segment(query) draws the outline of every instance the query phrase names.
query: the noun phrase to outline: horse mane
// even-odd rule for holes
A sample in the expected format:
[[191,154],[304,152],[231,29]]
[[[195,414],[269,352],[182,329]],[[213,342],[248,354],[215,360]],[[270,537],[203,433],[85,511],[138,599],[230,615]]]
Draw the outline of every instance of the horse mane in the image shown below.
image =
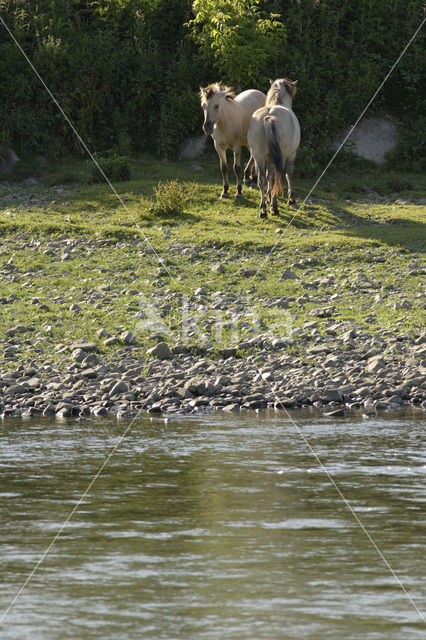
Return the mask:
[[208,100],[215,94],[221,93],[225,95],[226,98],[231,99],[235,99],[236,95],[234,89],[223,84],[219,82],[211,84],[204,88],[201,88],[200,92],[201,98]]
[[284,78],[275,80],[271,85],[266,98],[266,105],[277,105],[281,104],[282,100],[281,96],[282,88],[282,84],[285,84],[286,89],[292,98],[295,96],[297,89],[296,85],[289,79]]

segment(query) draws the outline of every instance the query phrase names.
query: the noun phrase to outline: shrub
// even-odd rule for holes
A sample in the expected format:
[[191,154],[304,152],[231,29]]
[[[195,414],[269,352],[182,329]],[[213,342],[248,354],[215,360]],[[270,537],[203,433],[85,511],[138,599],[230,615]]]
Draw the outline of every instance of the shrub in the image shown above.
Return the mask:
[[149,207],[149,211],[160,216],[176,216],[184,214],[186,204],[190,202],[197,189],[196,183],[181,183],[177,180],[172,180],[165,183],[158,183],[157,187],[154,187],[154,200]]
[[[115,153],[107,157],[103,157],[99,154],[95,153],[94,156],[97,162],[108,179],[112,182],[116,182],[128,180],[130,179],[130,162],[128,157],[118,155]],[[88,183],[93,183],[104,182],[104,178],[97,165],[90,159],[88,163],[90,170],[88,178]]]

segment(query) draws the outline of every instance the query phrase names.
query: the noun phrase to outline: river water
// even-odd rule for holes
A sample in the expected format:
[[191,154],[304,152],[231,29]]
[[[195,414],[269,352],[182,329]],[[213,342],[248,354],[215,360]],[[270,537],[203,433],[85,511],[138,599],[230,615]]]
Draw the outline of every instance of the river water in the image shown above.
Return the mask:
[[[138,418],[0,626],[1,640],[132,640],[138,638],[177,640],[343,639],[398,640],[426,638],[426,625],[416,607],[426,615],[425,507],[426,441],[424,415],[402,413],[366,420],[359,415],[337,420],[303,412],[293,414],[299,428],[407,591],[402,589],[290,420],[283,413]],[[57,422],[4,420],[0,427],[0,616],[4,612],[128,424],[110,420]]]

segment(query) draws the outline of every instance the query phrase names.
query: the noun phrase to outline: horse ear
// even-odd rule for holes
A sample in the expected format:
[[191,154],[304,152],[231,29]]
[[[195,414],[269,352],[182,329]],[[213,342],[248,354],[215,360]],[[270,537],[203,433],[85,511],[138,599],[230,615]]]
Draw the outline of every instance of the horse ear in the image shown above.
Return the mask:
[[290,95],[293,98],[297,90],[297,81],[294,82],[290,81],[286,81],[285,86],[287,91]]
[[274,80],[270,79],[269,80],[271,87],[274,82]]

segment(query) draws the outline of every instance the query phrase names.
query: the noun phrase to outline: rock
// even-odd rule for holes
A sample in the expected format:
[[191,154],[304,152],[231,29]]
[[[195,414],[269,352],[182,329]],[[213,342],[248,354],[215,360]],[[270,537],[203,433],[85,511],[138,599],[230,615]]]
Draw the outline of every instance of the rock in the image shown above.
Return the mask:
[[82,378],[89,379],[96,379],[98,376],[98,374],[96,370],[92,368],[89,368],[82,371],[81,371],[80,375]]
[[118,343],[118,337],[116,336],[112,336],[104,340],[103,344],[106,346],[111,346],[117,343]]
[[71,348],[72,350],[76,350],[81,349],[82,351],[89,352],[94,352],[98,351],[98,347],[96,343],[90,342],[77,342],[73,344],[72,343]]
[[381,355],[377,355],[372,357],[368,359],[367,364],[365,368],[366,372],[371,373],[376,373],[386,367],[386,364]]
[[132,332],[128,331],[124,331],[120,336],[120,338],[125,344],[132,345],[136,344],[136,338]]
[[65,403],[61,403],[56,409],[55,417],[70,417],[73,415],[74,411],[74,406],[70,404]]
[[324,415],[328,417],[344,417],[345,415],[345,413],[344,409],[341,408],[330,412],[326,412]]
[[311,355],[326,354],[330,354],[332,351],[331,347],[328,346],[323,344],[319,344],[314,346],[309,349],[308,349],[307,353]]
[[18,333],[24,333],[28,330],[27,329],[25,326],[21,325],[18,325],[10,329],[5,332],[5,335],[9,337],[12,337]]
[[71,355],[72,360],[79,363],[83,361],[86,357],[88,353],[84,351],[80,348],[77,349],[74,349]]
[[153,404],[152,406],[148,408],[147,412],[150,413],[157,414],[162,412],[162,409],[160,405],[158,404]]
[[[396,128],[390,116],[386,115],[384,116],[368,116],[362,119],[355,129],[352,130],[349,140],[352,144],[349,150],[360,156],[377,164],[384,164],[386,153],[394,147],[396,143]],[[344,131],[333,143],[333,148],[337,149],[351,130]]]
[[173,355],[168,346],[166,342],[161,342],[156,345],[152,347],[147,350],[147,354],[153,357],[153,358],[157,358],[161,360],[170,359],[174,356]]
[[281,398],[275,402],[274,408],[277,409],[288,408],[292,408],[296,407],[297,403],[296,399],[292,398]]
[[9,149],[4,153],[0,159],[0,173],[8,173],[16,163],[17,164],[20,160],[16,153],[11,149]]
[[118,381],[111,389],[109,393],[109,396],[113,396],[118,395],[124,393],[128,391],[128,385],[123,381]]
[[375,409],[378,410],[386,410],[391,408],[389,402],[383,400],[379,400],[375,402]]
[[338,389],[330,388],[324,388],[326,389],[319,390],[318,393],[319,396],[322,401],[327,403],[334,402],[343,402],[343,397],[341,393]]
[[239,411],[240,407],[238,403],[232,403],[222,407],[222,411],[229,412]]
[[290,279],[297,279],[297,275],[293,272],[288,269],[286,269],[282,272],[281,276],[280,281],[284,281]]
[[189,137],[182,142],[179,147],[179,155],[183,158],[189,160],[193,160],[199,158],[202,154],[204,150],[207,140],[207,136],[205,135],[199,136]]
[[18,395],[24,393],[28,390],[28,387],[20,384],[15,384],[17,385],[11,385],[11,386],[7,388],[7,395]]
[[108,416],[108,411],[105,407],[101,406],[97,406],[92,409],[92,415],[96,417]]
[[48,404],[43,411],[43,417],[49,417],[55,414],[56,412],[56,406],[53,404]]
[[41,382],[40,378],[36,377],[33,377],[26,381],[26,385],[31,388],[33,389],[37,387],[41,384]]
[[332,316],[335,311],[335,307],[325,307],[321,308],[314,308],[309,311],[309,316],[311,316],[323,318],[327,318]]
[[3,358],[7,359],[12,358],[14,358],[18,352],[20,348],[19,345],[11,345],[6,348],[3,354]]

